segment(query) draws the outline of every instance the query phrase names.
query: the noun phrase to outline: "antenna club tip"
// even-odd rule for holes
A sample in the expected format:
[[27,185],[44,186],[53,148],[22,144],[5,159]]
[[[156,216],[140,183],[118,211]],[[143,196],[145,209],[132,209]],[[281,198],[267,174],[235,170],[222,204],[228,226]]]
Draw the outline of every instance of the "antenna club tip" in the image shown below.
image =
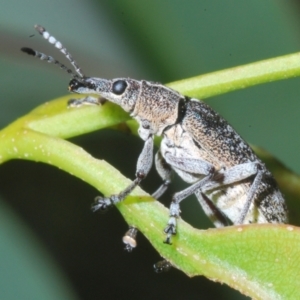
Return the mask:
[[33,49],[25,47],[21,48],[21,51],[27,53],[27,54],[35,56],[36,54],[36,53]]
[[45,28],[40,25],[36,24],[35,26],[34,24],[34,28],[41,34],[42,34],[47,30]]

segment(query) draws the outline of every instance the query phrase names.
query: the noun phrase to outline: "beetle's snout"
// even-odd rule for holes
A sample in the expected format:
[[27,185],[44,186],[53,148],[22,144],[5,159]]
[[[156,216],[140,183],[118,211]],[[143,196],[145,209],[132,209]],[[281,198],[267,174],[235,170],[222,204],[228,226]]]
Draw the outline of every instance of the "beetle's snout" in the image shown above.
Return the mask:
[[78,92],[81,88],[93,90],[95,89],[95,85],[87,80],[81,81],[77,79],[72,79],[69,84],[69,88],[68,86],[69,91],[74,92]]
[[84,84],[76,79],[72,79],[69,84],[69,88],[68,86],[69,91],[76,91],[78,88],[83,87],[84,87]]

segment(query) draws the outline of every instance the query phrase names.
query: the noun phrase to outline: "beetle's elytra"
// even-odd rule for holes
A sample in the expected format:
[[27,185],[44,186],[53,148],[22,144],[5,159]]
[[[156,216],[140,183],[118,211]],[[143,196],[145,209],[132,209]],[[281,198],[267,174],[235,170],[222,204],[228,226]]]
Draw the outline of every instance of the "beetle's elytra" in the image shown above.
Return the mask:
[[[86,77],[65,47],[46,31],[42,26],[34,26],[40,34],[62,52],[68,58],[75,70],[76,74],[53,58],[29,48],[23,48],[22,51],[58,65],[72,76],[69,86],[70,91],[81,94],[96,94],[120,106],[139,122],[139,134],[145,143],[137,162],[136,177],[132,184],[119,194],[108,197],[97,197],[93,206],[93,210],[104,210],[125,198],[147,175],[153,163],[153,139],[155,135],[162,136],[160,148],[155,156],[155,165],[163,183],[153,195],[157,199],[165,192],[171,180],[171,173],[174,171],[191,186],[173,195],[170,208],[170,218],[165,229],[166,237],[165,242],[170,244],[172,235],[176,234],[176,221],[180,214],[179,203],[190,195],[195,194],[205,213],[217,227],[233,224],[264,223],[287,223],[287,211],[284,199],[272,175],[257,157],[249,146],[223,118],[205,103],[199,100],[186,97],[171,89],[160,84],[142,80],[141,81],[127,78],[119,78],[111,80],[93,77]],[[88,96],[83,99],[72,101],[70,106],[79,106],[83,104],[99,104],[98,99]]]

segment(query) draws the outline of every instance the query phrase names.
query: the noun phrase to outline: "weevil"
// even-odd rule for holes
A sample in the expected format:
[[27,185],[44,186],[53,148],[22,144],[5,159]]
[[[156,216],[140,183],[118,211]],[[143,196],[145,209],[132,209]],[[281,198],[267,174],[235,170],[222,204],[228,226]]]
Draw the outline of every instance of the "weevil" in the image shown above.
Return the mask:
[[[177,220],[180,216],[180,202],[194,193],[206,214],[217,228],[233,224],[266,223],[287,223],[287,210],[284,199],[272,175],[265,165],[254,153],[250,147],[232,127],[216,112],[205,103],[199,100],[185,96],[161,84],[143,80],[138,80],[127,78],[105,79],[93,77],[86,77],[67,49],[41,26],[35,25],[36,30],[47,40],[62,52],[70,62],[74,69],[75,73],[52,57],[28,48],[21,48],[24,52],[58,65],[72,76],[69,86],[71,92],[82,94],[95,94],[120,106],[134,118],[139,124],[138,134],[144,142],[144,146],[138,158],[135,178],[129,186],[118,194],[107,197],[96,197],[92,210],[104,210],[125,199],[131,192],[147,175],[154,161],[158,173],[164,182],[152,196],[157,199],[165,192],[171,181],[171,175],[174,170],[185,182],[191,184],[187,188],[174,194],[171,201],[170,210],[170,216],[164,231],[166,235],[165,243],[171,244],[171,237],[176,234]],[[82,99],[70,102],[69,106],[79,106],[85,104],[99,105],[98,99],[88,96]],[[162,136],[160,147],[154,159],[153,155],[154,147],[153,136]]]

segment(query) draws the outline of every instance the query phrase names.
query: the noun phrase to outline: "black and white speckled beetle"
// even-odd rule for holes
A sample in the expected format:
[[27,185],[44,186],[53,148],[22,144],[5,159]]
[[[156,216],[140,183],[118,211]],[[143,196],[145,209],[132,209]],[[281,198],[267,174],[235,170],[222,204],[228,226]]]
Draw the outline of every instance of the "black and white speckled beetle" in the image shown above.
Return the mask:
[[[81,94],[96,94],[120,106],[139,122],[139,134],[145,143],[137,162],[136,177],[132,184],[119,194],[108,197],[97,197],[93,206],[93,210],[104,210],[123,200],[147,175],[153,163],[153,135],[163,136],[160,147],[155,157],[155,166],[164,183],[152,196],[158,198],[164,193],[170,183],[172,169],[184,180],[191,185],[187,188],[174,194],[170,207],[170,217],[165,229],[166,237],[165,243],[171,244],[171,237],[176,234],[176,221],[180,214],[180,202],[190,195],[195,194],[205,213],[217,227],[233,224],[264,223],[287,223],[287,211],[284,200],[273,177],[247,144],[223,118],[203,102],[192,98],[186,97],[163,85],[142,80],[141,81],[127,78],[119,78],[110,80],[92,77],[86,77],[65,47],[46,31],[42,26],[34,26],[40,34],[62,52],[69,59],[77,74],[72,71],[51,57],[28,48],[22,50],[41,59],[58,65],[73,77],[69,85],[69,91]],[[79,106],[83,104],[99,104],[98,99],[89,97],[71,102],[70,106]]]

